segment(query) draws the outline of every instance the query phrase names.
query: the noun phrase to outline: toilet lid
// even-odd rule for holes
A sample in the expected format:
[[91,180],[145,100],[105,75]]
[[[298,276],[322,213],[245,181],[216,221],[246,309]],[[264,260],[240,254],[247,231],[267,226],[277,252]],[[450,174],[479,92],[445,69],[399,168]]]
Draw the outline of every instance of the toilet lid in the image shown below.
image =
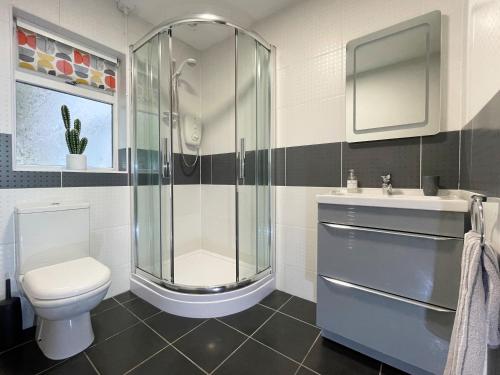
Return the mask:
[[93,258],[86,257],[28,271],[24,276],[22,280],[23,290],[30,296],[36,299],[45,300],[51,300],[68,298],[87,293],[98,288],[107,283],[110,279],[110,269]]

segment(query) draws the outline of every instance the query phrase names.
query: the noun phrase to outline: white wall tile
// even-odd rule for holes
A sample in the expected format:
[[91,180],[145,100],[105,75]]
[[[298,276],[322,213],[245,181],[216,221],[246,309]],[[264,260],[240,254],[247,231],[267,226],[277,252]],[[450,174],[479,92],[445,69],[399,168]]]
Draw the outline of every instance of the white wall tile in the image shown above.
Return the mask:
[[13,6],[34,15],[39,17],[49,22],[59,25],[60,21],[60,0],[35,0],[37,1],[29,0],[12,0],[11,2]]
[[263,37],[278,47],[278,67],[282,68],[305,59],[335,51],[342,46],[342,35],[341,6],[341,0],[314,0],[301,2],[294,6],[285,9],[258,23],[254,27]]
[[[15,244],[0,244],[0,270],[1,280],[4,280],[4,276],[8,275],[11,280],[12,293],[17,295],[17,284],[15,278]],[[4,282],[0,286],[0,300],[5,299],[5,293]]]
[[277,147],[287,147],[308,144],[314,144],[334,142],[341,142],[345,140],[345,98],[343,95],[335,97],[318,100],[309,101],[302,104],[283,107],[277,110],[278,121],[283,125],[278,128],[277,141]]
[[284,230],[284,258],[283,260],[285,264],[308,270],[314,272],[317,270],[317,230],[294,227],[283,226],[281,230]]
[[0,86],[2,89],[0,92],[0,133],[12,133],[12,128],[11,124],[12,120],[12,72],[11,56],[12,36],[10,23],[1,21],[0,24],[0,51],[2,51],[3,57],[0,62]]
[[9,22],[10,20],[10,13],[11,1],[9,0],[0,0],[0,22]]
[[114,1],[90,0],[85,1],[73,0],[60,0],[60,25],[65,28],[76,31],[83,36],[98,42],[123,53],[127,53],[126,32],[126,17],[117,9]]
[[[278,108],[289,106],[296,105],[310,101],[319,100],[344,94],[345,79],[343,71],[343,49],[337,49],[337,50],[323,54],[290,66],[286,66],[278,71],[278,88],[280,95],[277,105]],[[278,124],[278,127],[283,124]]]
[[468,58],[466,64],[466,72],[465,70],[466,82],[465,90],[466,96],[466,123],[470,121],[499,90],[500,86],[500,71],[497,66],[500,66],[500,47],[498,41],[500,37],[500,3],[495,0],[487,0],[483,1],[475,0],[469,0],[467,12],[468,21],[467,36],[467,45],[466,54]]
[[203,124],[202,148],[203,154],[208,154],[234,152],[235,122],[234,102],[235,78],[233,73],[235,70],[235,61],[234,38],[229,38],[212,46],[208,49],[202,52],[201,58],[202,78],[202,100],[201,105]]
[[115,227],[96,230],[91,232],[90,250],[91,256],[95,258],[110,268],[125,265],[130,265],[131,256],[130,255],[130,242],[131,230],[129,226],[121,226],[119,227]]
[[127,46],[135,43],[147,34],[155,26],[133,15],[129,15],[126,20],[127,28]]
[[323,187],[318,187],[280,186],[276,188],[277,196],[276,200],[277,220],[278,224],[294,227],[302,228],[315,229],[317,225],[317,211],[316,194],[326,194],[331,192],[331,188]]
[[421,14],[422,6],[421,0],[372,0],[368,1],[362,0],[347,0],[342,2],[342,18],[343,26],[342,30],[343,34],[344,44],[353,39],[414,17]]
[[291,266],[285,265],[284,285],[283,290],[289,293],[314,302],[316,301],[316,283],[317,274],[300,267]]
[[116,266],[111,268],[111,272],[113,276],[112,283],[105,298],[109,298],[124,292],[130,289],[130,275],[131,269],[130,265],[123,265],[121,266]]
[[235,185],[202,185],[202,196],[201,194],[202,210],[201,218],[202,238],[201,245],[202,249],[215,252],[225,256],[231,257],[235,256]]

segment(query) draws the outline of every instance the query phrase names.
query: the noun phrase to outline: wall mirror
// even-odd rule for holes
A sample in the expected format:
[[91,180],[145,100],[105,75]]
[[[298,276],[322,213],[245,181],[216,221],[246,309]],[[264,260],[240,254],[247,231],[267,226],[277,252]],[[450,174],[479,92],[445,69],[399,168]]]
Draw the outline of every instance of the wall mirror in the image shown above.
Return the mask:
[[346,134],[348,142],[355,142],[429,135],[438,133],[440,129],[440,104],[441,30],[441,12],[434,11],[348,42],[346,48]]

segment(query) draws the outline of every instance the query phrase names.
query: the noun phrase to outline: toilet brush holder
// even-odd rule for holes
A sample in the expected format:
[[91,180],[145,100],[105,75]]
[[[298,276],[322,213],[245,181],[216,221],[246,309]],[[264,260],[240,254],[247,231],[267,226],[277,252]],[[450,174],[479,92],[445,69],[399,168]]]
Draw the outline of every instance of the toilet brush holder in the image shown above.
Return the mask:
[[7,349],[15,345],[19,342],[22,330],[22,318],[20,297],[11,297],[11,292],[10,279],[7,279],[5,289],[6,298],[0,302],[0,351]]

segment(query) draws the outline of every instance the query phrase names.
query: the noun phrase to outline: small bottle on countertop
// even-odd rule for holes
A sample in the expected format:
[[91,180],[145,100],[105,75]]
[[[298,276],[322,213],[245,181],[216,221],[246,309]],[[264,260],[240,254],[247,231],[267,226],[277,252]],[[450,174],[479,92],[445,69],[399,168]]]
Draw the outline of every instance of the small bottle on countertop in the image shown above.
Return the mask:
[[354,169],[350,169],[348,170],[347,185],[347,192],[350,193],[357,193],[358,191],[358,181],[356,175],[355,177]]

